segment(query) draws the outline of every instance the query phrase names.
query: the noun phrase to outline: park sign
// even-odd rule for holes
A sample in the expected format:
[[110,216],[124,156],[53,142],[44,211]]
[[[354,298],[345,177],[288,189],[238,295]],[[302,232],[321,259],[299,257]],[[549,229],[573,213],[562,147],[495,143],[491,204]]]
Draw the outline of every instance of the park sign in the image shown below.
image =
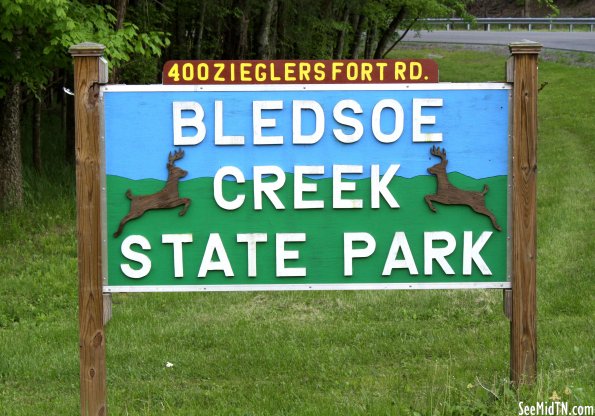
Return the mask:
[[77,236],[81,415],[107,414],[105,323],[111,318],[111,292],[142,291],[181,291],[447,288],[503,288],[504,311],[510,322],[510,381],[515,385],[535,382],[537,371],[536,336],[536,288],[537,58],[542,46],[530,41],[511,43],[505,83],[438,84],[436,63],[416,61],[351,61],[300,64],[301,61],[221,62],[173,61],[166,65],[163,86],[106,85],[108,71],[103,44],[83,43],[69,48],[74,61]]
[[165,64],[163,85],[108,85],[102,87],[104,164],[103,188],[103,271],[105,292],[373,289],[510,288],[509,221],[511,83],[439,83],[434,61],[381,61],[175,61]]

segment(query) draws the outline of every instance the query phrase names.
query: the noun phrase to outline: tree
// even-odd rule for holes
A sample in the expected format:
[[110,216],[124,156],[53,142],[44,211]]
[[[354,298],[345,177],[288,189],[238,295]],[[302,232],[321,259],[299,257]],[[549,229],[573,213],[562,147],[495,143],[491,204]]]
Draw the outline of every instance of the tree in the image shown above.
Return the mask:
[[[377,59],[385,57],[388,52],[393,49],[409,30],[422,28],[419,22],[423,18],[438,17],[450,17],[455,16],[467,18],[466,6],[467,0],[369,0],[363,3],[362,12],[370,23],[373,30],[367,35],[374,38],[368,40],[371,45],[376,44],[374,48],[370,47],[366,58],[372,58]],[[398,30],[403,31],[399,36]]]
[[264,8],[262,13],[263,17],[261,20],[258,37],[258,42],[257,59],[268,59],[270,55],[270,41],[271,23],[274,9],[275,5],[275,0],[267,0]]
[[20,2],[8,0],[0,0],[0,152],[0,208],[20,207],[23,202],[23,182],[20,137],[20,105],[23,85],[38,93],[41,87],[48,82],[50,74],[42,68],[48,64],[48,57],[42,54],[43,44],[40,37],[51,33],[55,23],[66,16],[67,2],[63,0],[37,2],[32,0]]
[[[383,57],[399,39],[395,32],[418,28],[418,20],[425,17],[464,16],[466,0],[236,0],[197,1],[193,0],[163,0],[159,3],[175,18],[167,21],[162,29],[176,34],[176,42],[165,54],[171,59],[184,59],[199,58],[192,51],[199,50],[201,59],[325,59],[356,58],[363,53],[364,58]],[[136,7],[131,5],[129,9],[151,7],[149,0],[139,0]]]
[[11,0],[0,0],[0,209],[21,207],[23,203],[23,182],[20,139],[20,106],[23,88],[39,97],[50,81],[55,69],[70,67],[70,60],[67,54],[68,46],[85,41],[94,41],[106,44],[108,55],[114,66],[129,59],[133,53],[144,55],[159,54],[168,41],[164,34],[156,32],[140,33],[137,26],[123,22],[121,30],[113,30],[118,21],[110,7],[65,0],[22,0],[18,2]]

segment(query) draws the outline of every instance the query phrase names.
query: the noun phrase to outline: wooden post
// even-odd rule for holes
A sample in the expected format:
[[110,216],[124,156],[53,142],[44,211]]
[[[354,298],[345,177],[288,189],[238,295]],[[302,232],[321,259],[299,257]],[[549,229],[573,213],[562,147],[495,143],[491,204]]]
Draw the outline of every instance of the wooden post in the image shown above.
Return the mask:
[[81,415],[106,415],[106,364],[101,265],[100,163],[100,150],[99,146],[100,126],[99,98],[100,62],[105,47],[99,44],[83,43],[70,48],[69,52],[74,59],[75,125],[77,223],[79,294],[80,395],[81,405]]
[[537,367],[536,318],[536,187],[537,161],[536,151],[537,137],[537,59],[542,46],[538,43],[527,41],[509,44],[512,56],[507,73],[513,78],[512,157],[512,286],[511,353],[510,357],[511,369],[510,379],[516,385],[535,382]]

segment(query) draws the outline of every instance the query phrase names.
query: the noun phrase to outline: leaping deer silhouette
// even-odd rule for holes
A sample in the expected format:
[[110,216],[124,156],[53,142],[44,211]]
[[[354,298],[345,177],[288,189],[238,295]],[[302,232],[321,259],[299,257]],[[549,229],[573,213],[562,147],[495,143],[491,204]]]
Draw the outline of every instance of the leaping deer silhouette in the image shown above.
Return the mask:
[[162,190],[153,194],[147,195],[133,195],[130,189],[126,191],[125,195],[130,201],[130,209],[128,214],[123,217],[116,232],[112,235],[116,238],[121,234],[125,224],[129,221],[140,217],[148,210],[173,208],[184,205],[184,208],[179,212],[179,216],[183,216],[189,208],[191,201],[189,198],[180,198],[178,189],[179,179],[185,177],[188,172],[174,165],[175,161],[181,159],[184,155],[184,150],[178,150],[173,153],[169,153],[167,166],[168,172],[167,182]]
[[475,212],[489,217],[495,230],[501,231],[501,227],[499,226],[493,213],[486,208],[485,203],[485,195],[489,189],[485,184],[482,192],[469,191],[463,190],[451,184],[447,177],[446,170],[447,161],[445,149],[440,150],[439,147],[433,146],[430,152],[431,154],[440,158],[441,162],[429,168],[428,172],[436,176],[437,182],[437,190],[435,194],[427,195],[424,198],[430,209],[436,213],[436,209],[432,203],[433,202],[449,205],[467,205]]

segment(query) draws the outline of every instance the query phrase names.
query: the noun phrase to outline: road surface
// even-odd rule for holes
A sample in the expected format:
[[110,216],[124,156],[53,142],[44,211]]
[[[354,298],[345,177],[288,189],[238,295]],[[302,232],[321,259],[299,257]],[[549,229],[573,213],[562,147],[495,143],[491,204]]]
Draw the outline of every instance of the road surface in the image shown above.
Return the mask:
[[500,45],[507,45],[512,42],[516,42],[524,40],[529,40],[540,43],[545,48],[588,52],[595,53],[595,32],[543,32],[513,31],[509,32],[452,30],[450,31],[420,31],[419,34],[411,31],[406,35],[403,41],[410,42],[448,43],[469,44]]

